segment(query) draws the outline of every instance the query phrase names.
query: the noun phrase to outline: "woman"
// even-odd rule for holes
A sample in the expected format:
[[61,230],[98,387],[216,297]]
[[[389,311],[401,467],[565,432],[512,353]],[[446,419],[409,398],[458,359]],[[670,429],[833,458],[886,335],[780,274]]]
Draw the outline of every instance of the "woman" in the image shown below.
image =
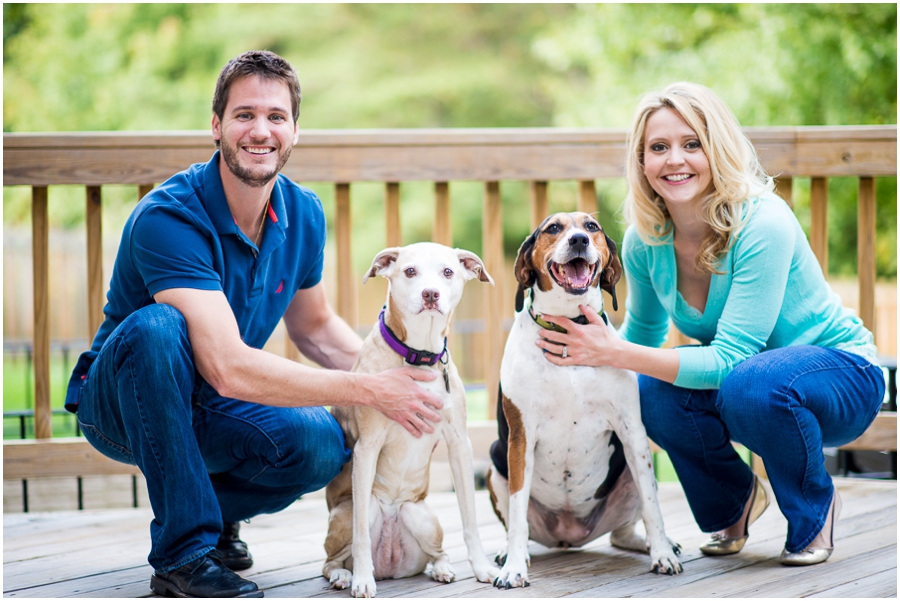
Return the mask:
[[[823,446],[838,446],[856,438],[870,425],[881,405],[885,387],[872,335],[829,288],[795,215],[773,191],[773,183],[760,166],[754,149],[728,107],[710,90],[697,84],[677,83],[640,101],[628,145],[626,218],[629,223],[622,246],[628,288],[627,313],[618,337],[609,334],[596,313],[581,307],[590,322],[582,327],[563,317],[543,316],[569,331],[565,334],[545,329],[537,342],[550,362],[560,365],[610,365],[638,372],[643,416],[649,437],[668,452],[700,529],[714,534],[700,549],[711,556],[738,553],[748,538],[748,528],[769,505],[766,489],[730,445],[734,439],[762,457],[779,506],[789,523],[782,564],[811,565],[827,560],[833,549],[833,527],[840,511],[840,500],[824,465]],[[701,342],[700,346],[662,349],[671,319],[682,333]]]

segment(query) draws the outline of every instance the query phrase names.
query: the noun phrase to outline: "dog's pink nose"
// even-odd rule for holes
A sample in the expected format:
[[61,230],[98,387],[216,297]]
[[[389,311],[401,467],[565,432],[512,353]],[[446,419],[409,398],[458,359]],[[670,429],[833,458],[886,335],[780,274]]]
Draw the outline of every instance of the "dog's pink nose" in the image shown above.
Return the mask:
[[422,291],[422,296],[423,300],[427,303],[433,303],[437,301],[440,296],[440,292],[435,289],[426,289]]

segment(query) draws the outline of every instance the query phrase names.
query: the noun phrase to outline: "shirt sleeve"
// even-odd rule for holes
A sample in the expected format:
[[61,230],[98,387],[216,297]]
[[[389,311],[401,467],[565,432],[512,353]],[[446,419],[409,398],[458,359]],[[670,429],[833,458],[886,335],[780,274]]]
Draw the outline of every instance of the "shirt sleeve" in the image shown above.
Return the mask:
[[795,232],[789,220],[780,215],[778,211],[757,210],[749,217],[750,221],[739,234],[730,254],[732,262],[732,281],[721,317],[718,322],[715,336],[709,346],[678,348],[680,367],[674,385],[694,389],[718,389],[725,378],[739,363],[764,350],[781,312],[795,245]]
[[660,301],[650,276],[650,262],[649,249],[640,239],[634,227],[628,227],[623,240],[623,258],[627,287],[626,309],[625,318],[618,333],[627,341],[644,346],[659,348],[666,342],[669,326],[669,316]]
[[222,290],[221,278],[214,268],[214,255],[212,243],[202,228],[188,212],[177,206],[157,206],[148,207],[136,220],[130,238],[132,259],[151,297],[163,290],[175,288],[189,288],[207,290]]

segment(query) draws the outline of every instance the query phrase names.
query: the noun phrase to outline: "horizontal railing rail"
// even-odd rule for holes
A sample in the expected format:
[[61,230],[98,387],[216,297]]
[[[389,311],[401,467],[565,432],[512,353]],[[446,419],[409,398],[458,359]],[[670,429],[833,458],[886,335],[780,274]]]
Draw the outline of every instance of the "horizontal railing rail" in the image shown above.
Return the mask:
[[[597,211],[596,179],[623,178],[626,134],[621,130],[531,128],[527,129],[460,129],[303,131],[283,172],[297,182],[332,183],[335,187],[334,231],[337,251],[337,312],[352,326],[357,326],[356,287],[360,274],[354,274],[351,262],[351,183],[383,182],[386,245],[400,245],[400,186],[403,182],[426,181],[434,183],[433,241],[450,245],[452,241],[449,184],[460,181],[483,182],[484,194],[482,210],[482,257],[497,285],[484,290],[484,366],[487,391],[497,390],[504,334],[502,325],[513,313],[503,302],[505,285],[500,182],[521,181],[530,183],[530,217],[534,226],[549,212],[548,183],[557,180],[577,181],[577,210]],[[50,439],[48,260],[48,186],[83,184],[86,198],[88,324],[91,334],[100,326],[108,276],[102,273],[101,231],[102,185],[136,184],[139,198],[159,183],[192,164],[207,161],[214,149],[210,133],[206,132],[100,132],[3,134],[3,186],[30,186],[32,199],[34,339],[35,438]],[[776,178],[779,193],[792,205],[795,178],[810,178],[810,242],[827,274],[828,177],[858,177],[858,255],[859,313],[866,326],[874,330],[876,178],[897,175],[897,126],[788,127],[745,128],[766,170]],[[14,473],[48,473],[37,465],[42,457],[55,462],[58,444],[12,454],[19,459]],[[88,460],[66,464],[65,469],[109,471],[109,465],[97,468]]]

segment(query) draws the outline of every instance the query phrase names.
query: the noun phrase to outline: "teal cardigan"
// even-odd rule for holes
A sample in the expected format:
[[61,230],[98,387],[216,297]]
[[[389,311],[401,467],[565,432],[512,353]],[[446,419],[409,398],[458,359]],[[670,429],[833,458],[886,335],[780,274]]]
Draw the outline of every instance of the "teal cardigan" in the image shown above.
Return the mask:
[[627,340],[644,346],[659,347],[666,341],[670,318],[680,332],[699,341],[701,346],[677,348],[680,364],[675,386],[694,389],[717,389],[728,374],[742,361],[765,350],[798,345],[814,345],[852,352],[877,363],[877,354],[872,335],[853,312],[845,307],[826,281],[799,222],[784,201],[774,194],[748,200],[746,223],[737,235],[731,248],[719,261],[716,269],[724,273],[712,275],[706,307],[702,313],[688,304],[677,290],[677,272],[672,233],[658,239],[659,244],[648,244],[641,240],[633,226],[627,229],[623,243],[623,259],[628,288],[625,319],[619,333]]

